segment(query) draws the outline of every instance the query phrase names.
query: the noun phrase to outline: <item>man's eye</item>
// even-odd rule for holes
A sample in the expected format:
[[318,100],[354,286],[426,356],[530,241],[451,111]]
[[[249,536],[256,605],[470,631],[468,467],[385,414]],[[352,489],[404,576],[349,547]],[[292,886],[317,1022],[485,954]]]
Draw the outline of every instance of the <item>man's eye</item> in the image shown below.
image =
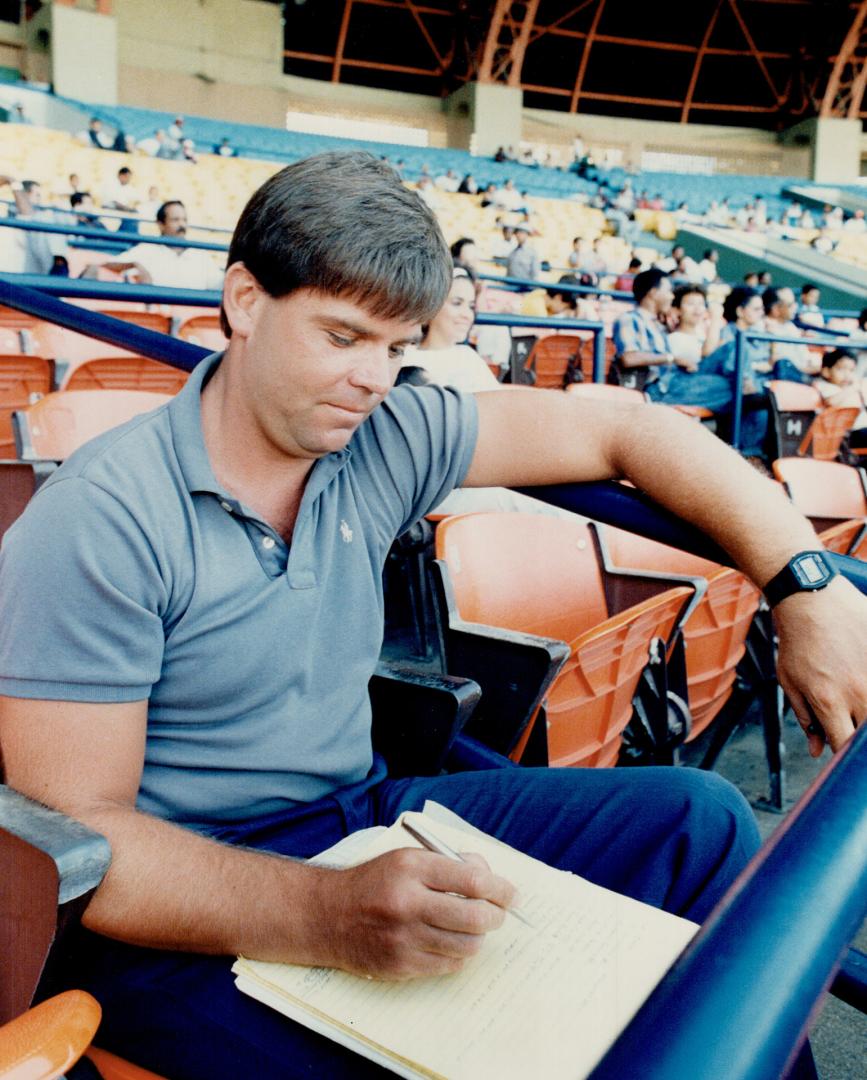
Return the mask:
[[389,349],[389,354],[392,359],[402,359],[405,355],[406,350],[405,346],[391,346]]
[[329,336],[333,344],[339,347],[349,347],[354,343],[354,339],[341,335],[337,334],[333,332],[329,332]]

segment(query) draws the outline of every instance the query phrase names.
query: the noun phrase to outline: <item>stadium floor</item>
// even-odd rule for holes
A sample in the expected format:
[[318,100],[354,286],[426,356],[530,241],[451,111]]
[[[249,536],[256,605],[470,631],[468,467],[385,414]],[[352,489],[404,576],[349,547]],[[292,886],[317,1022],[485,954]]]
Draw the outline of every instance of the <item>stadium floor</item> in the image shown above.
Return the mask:
[[[867,1080],[867,1016],[829,995],[813,1030],[812,1041],[820,1080]],[[737,785],[751,802],[766,797],[768,788],[761,728],[756,724],[747,724],[735,734],[718,762],[717,771]],[[818,762],[808,756],[804,740],[796,723],[790,714],[785,726],[786,809],[790,809],[828,761],[828,751]],[[763,839],[770,836],[784,820],[783,816],[757,809],[756,814]],[[695,745],[681,755],[684,763],[693,764],[700,756],[702,739],[698,738]],[[867,922],[854,943],[863,951],[867,952]]]

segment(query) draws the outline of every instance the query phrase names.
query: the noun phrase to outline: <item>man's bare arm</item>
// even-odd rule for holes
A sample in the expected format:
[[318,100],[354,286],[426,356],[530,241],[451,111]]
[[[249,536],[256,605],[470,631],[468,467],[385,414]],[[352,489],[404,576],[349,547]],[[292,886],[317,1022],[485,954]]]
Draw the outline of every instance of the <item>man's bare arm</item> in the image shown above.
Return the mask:
[[622,354],[619,358],[621,365],[626,369],[645,367],[666,363],[669,357],[657,353],[634,350],[630,350]]
[[[716,540],[760,588],[797,552],[820,546],[812,526],[790,503],[779,486],[761,476],[726,445],[695,422],[666,407],[651,405],[618,405],[600,401],[587,402],[558,392],[515,388],[508,393],[477,394],[481,431],[466,486],[527,485],[624,477]],[[867,716],[867,680],[862,659],[867,653],[867,601],[848,583],[839,578],[819,593],[791,595],[774,610],[780,637],[779,680],[790,697],[802,726],[807,727],[815,713],[835,750]],[[812,736],[810,752],[821,753],[821,738]]]
[[144,946],[332,966],[392,978],[454,971],[478,948],[486,932],[498,926],[514,896],[511,887],[480,862],[457,864],[444,857],[406,848],[347,871],[323,870],[286,858],[223,844],[135,810],[145,745],[146,704],[89,704],[0,698],[0,742],[8,784],[33,798],[76,817],[107,837],[114,853],[111,868],[84,915],[85,926],[107,936]]

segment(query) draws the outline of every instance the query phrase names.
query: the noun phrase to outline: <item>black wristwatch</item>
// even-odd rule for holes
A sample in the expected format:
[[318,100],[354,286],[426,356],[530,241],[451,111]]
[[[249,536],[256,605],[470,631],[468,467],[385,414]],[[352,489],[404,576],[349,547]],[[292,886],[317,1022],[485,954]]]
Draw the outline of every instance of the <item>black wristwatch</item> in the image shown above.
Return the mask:
[[769,606],[773,607],[791,594],[801,591],[816,591],[824,588],[839,574],[823,550],[812,550],[798,553],[765,585],[763,592]]

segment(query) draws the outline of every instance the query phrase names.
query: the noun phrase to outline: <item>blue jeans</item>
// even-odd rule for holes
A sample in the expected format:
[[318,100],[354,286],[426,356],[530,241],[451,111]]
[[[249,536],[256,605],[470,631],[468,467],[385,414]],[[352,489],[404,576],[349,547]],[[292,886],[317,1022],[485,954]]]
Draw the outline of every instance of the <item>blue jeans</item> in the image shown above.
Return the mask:
[[647,396],[653,401],[673,405],[696,405],[703,406],[714,412],[719,412],[729,407],[732,401],[732,390],[730,380],[719,374],[705,374],[700,371],[692,374],[677,370],[666,377],[666,382],[651,382],[646,389]]
[[[318,852],[352,831],[376,824],[390,824],[405,809],[420,809],[427,797],[449,806],[471,823],[556,867],[572,870],[599,884],[701,922],[758,846],[758,835],[751,811],[738,791],[717,775],[684,768],[602,769],[507,769],[406,780],[385,780],[380,766],[366,782],[311,804],[216,833],[219,840],[303,858]],[[277,1080],[387,1077],[389,1073],[238,992],[230,972],[232,958],[168,952],[123,945],[82,930],[67,983],[91,991],[103,1005],[103,1022],[95,1042],[173,1080],[237,1080],[242,1077]]]

